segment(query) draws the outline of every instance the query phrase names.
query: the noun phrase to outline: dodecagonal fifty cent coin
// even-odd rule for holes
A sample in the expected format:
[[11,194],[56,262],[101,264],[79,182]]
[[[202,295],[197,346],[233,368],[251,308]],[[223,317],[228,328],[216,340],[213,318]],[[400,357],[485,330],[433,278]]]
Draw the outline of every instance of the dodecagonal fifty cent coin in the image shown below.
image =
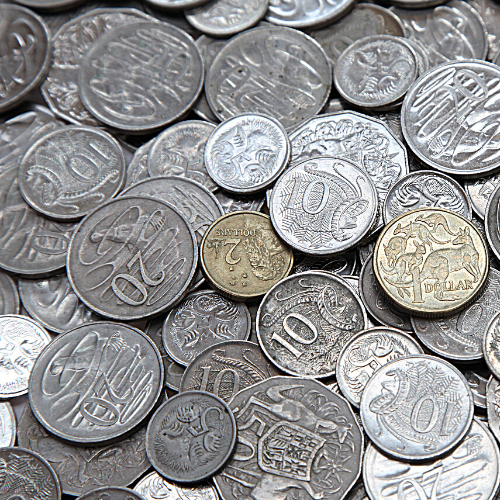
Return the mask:
[[51,433],[69,441],[88,445],[114,440],[132,431],[141,424],[155,406],[163,388],[163,364],[158,350],[152,341],[138,329],[123,324],[107,322],[97,322],[78,327],[57,337],[36,361],[30,378],[29,395],[32,411],[39,422]]
[[209,393],[200,391],[187,391],[171,398],[156,411],[148,425],[146,447],[148,456],[153,466],[160,474],[168,479],[183,483],[193,483],[210,477],[225,464],[232,452],[236,441],[236,422],[230,409],[221,399]]
[[67,273],[73,289],[83,302],[98,314],[118,320],[140,319],[158,313],[174,304],[181,299],[190,283],[197,265],[198,249],[196,238],[187,221],[170,205],[157,199],[142,197],[121,197],[100,206],[82,220],[71,241],[68,256]]

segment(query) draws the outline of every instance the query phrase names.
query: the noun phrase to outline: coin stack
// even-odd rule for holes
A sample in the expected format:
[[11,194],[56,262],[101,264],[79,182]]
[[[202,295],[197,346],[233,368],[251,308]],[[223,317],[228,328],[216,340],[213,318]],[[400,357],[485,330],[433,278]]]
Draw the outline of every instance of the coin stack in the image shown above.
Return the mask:
[[120,3],[90,0],[0,0],[0,500],[379,500],[500,500],[500,5],[491,0],[393,0],[355,4],[354,0],[149,0]]

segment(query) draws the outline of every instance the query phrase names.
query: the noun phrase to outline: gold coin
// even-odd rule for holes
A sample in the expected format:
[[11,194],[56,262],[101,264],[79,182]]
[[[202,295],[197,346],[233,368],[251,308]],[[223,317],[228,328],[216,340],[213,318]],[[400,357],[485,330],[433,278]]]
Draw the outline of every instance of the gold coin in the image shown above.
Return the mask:
[[293,254],[291,248],[281,241],[272,227],[270,217],[261,213],[252,211],[240,211],[225,215],[215,221],[207,230],[200,245],[200,255],[203,272],[212,286],[222,293],[232,298],[243,300],[249,299],[263,295],[278,282],[289,275],[293,262]]
[[375,275],[382,290],[399,308],[415,316],[432,317],[450,315],[462,309],[472,302],[481,291],[486,282],[489,268],[489,260],[486,242],[481,234],[469,220],[449,210],[434,208],[423,208],[408,212],[391,221],[382,231],[377,241],[373,259]]

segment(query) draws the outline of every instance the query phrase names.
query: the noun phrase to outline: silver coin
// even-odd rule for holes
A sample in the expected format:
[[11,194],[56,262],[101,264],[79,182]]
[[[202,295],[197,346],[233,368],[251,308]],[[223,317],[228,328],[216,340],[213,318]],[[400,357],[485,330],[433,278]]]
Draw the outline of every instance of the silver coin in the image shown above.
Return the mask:
[[426,50],[422,43],[415,40],[409,39],[404,39],[413,49],[417,57],[418,71],[418,75],[425,73],[430,68],[429,58]]
[[351,110],[351,104],[346,101],[342,99],[338,98],[334,98],[329,100],[326,104],[321,113],[327,114],[331,114],[343,111]]
[[210,176],[219,186],[228,191],[237,193],[248,194],[261,191],[275,182],[287,165],[290,159],[290,143],[286,132],[278,121],[270,117],[253,113],[245,113],[229,119],[217,126],[207,141],[204,153],[205,166]]
[[0,488],[0,493],[5,500],[22,500],[26,499],[35,500],[61,500],[61,492],[58,478],[51,466],[39,455],[23,448],[15,447],[0,448],[0,462],[2,465],[2,482]]
[[142,180],[149,178],[149,174],[147,168],[147,159],[153,140],[151,140],[140,147],[136,150],[127,168],[126,175],[125,189],[137,183]]
[[235,415],[238,428],[238,440],[235,452],[226,467],[213,479],[223,500],[240,500],[244,497],[261,500],[268,499],[283,499],[292,491],[295,498],[304,498],[335,500],[343,498],[360,474],[363,449],[363,437],[362,432],[347,401],[317,381],[290,377],[274,377],[239,392],[229,406]]
[[0,317],[0,367],[2,376],[0,378],[0,398],[10,398],[25,395],[28,391],[28,382],[34,363],[41,352],[52,340],[46,330],[35,321],[25,316],[8,314]]
[[28,402],[24,409],[18,425],[18,441],[20,446],[39,454],[52,466],[60,481],[63,494],[77,496],[99,487],[110,486],[125,486],[130,484],[151,467],[147,458],[145,446],[146,428],[144,427],[129,437],[122,439],[118,443],[111,445],[84,447],[71,444],[56,437],[47,432],[34,416]]
[[114,486],[110,486],[108,487],[98,488],[88,492],[78,497],[76,500],[144,500],[144,498],[138,494],[133,490],[126,488]]
[[10,276],[4,273],[0,272],[0,315],[15,314],[19,314],[20,302],[16,284]]
[[48,70],[51,58],[50,30],[41,18],[30,10],[20,6],[4,3],[0,5],[0,17],[2,24],[0,31],[0,50],[2,54],[2,67],[0,87],[0,113],[12,108],[26,97],[41,82]]
[[299,376],[306,376],[316,378],[324,378],[335,374],[338,356],[342,348],[351,337],[366,328],[366,314],[359,297],[343,280],[330,273],[311,271],[293,275],[276,284],[263,298],[257,314],[256,325],[259,343],[267,357],[284,372]]
[[171,9],[175,11],[178,10],[190,9],[195,8],[206,3],[209,0],[145,0],[150,4],[158,8],[169,10]]
[[357,262],[357,257],[355,249],[351,251],[333,256],[321,257],[310,255],[295,256],[294,261],[294,265],[292,269],[292,274],[295,274],[307,271],[319,270],[329,271],[345,278],[344,276],[353,274],[356,268]]
[[484,227],[488,243],[490,248],[498,259],[500,259],[500,211],[499,213],[500,205],[500,185],[498,185],[490,196],[486,209],[484,219]]
[[13,446],[15,442],[16,438],[16,420],[15,415],[11,406],[8,402],[0,402],[0,448]]
[[493,61],[499,52],[500,48],[500,8],[496,2],[491,0],[467,0],[467,3],[476,10],[483,21],[487,32],[488,48],[487,58],[489,61]]
[[182,483],[193,483],[208,478],[218,471],[227,461],[233,450],[236,442],[236,422],[231,410],[222,400],[211,394],[199,391],[188,391],[172,397],[155,412],[148,425],[146,447],[149,459],[154,468],[165,478]]
[[237,211],[260,211],[265,203],[265,197],[261,194],[256,194],[251,196],[239,195],[220,190],[215,193],[215,196],[226,214]]
[[369,500],[368,496],[365,489],[364,485],[362,482],[358,482],[349,492],[347,496],[346,495],[345,500]]
[[68,256],[68,277],[75,292],[86,305],[100,315],[121,320],[141,319],[158,313],[172,306],[182,298],[194,275],[198,258],[198,248],[196,237],[187,222],[172,206],[153,198],[127,196],[118,198],[102,205],[88,215],[80,224],[71,241]]
[[188,295],[178,306],[171,310],[164,323],[163,330],[163,344],[168,354],[177,362],[182,365],[187,366],[202,352],[209,347],[230,340],[247,340],[250,334],[251,320],[249,312],[244,303],[232,301],[211,290],[202,290]]
[[436,207],[448,209],[469,219],[472,217],[471,204],[467,195],[461,185],[449,176],[435,171],[425,170],[419,170],[399,179],[392,187],[386,196],[383,208],[383,215],[385,224],[400,215],[414,209],[425,207]]
[[418,76],[418,63],[416,55],[412,47],[401,38],[388,35],[372,35],[360,39],[349,45],[347,49],[339,56],[334,69],[334,79],[336,88],[343,98],[354,105],[369,108],[387,106],[402,98]]
[[500,313],[496,313],[492,318],[490,322],[487,326],[484,334],[482,348],[483,346],[483,352],[486,363],[495,377],[500,378]]
[[486,208],[491,197],[497,186],[500,185],[500,174],[496,174],[492,176],[482,177],[473,181],[466,181],[464,184],[465,189],[471,201],[472,207],[476,213],[478,215],[483,219],[485,218]]
[[281,238],[295,249],[307,254],[326,255],[345,252],[363,240],[376,222],[378,199],[376,188],[369,175],[349,161],[335,157],[322,156],[301,162],[287,169],[278,180],[273,189],[269,208],[273,226]]
[[311,36],[320,43],[327,54],[333,66],[340,55],[350,44],[359,39],[370,35],[383,34],[404,37],[403,27],[400,20],[390,11],[385,8],[374,4],[364,3],[359,3],[350,12],[335,23],[321,29],[317,30],[311,32]]
[[362,332],[348,340],[339,354],[336,373],[338,385],[343,394],[354,406],[359,407],[361,400],[361,396],[366,385],[377,369],[394,360],[402,357],[423,354],[423,350],[413,338],[404,332],[395,329],[383,327],[375,327]]
[[88,445],[111,441],[131,432],[141,424],[156,404],[163,388],[163,366],[159,352],[152,341],[138,329],[123,324],[107,322],[97,322],[78,327],[58,336],[37,359],[29,381],[29,399],[32,411],[39,422],[51,433],[63,439],[76,443]]
[[155,139],[149,151],[147,163],[149,175],[153,177],[158,176],[181,176],[198,182],[211,191],[215,190],[218,186],[208,175],[204,162],[204,152],[207,141],[211,134],[215,129],[215,125],[207,122],[192,120],[177,123],[164,131]]
[[182,30],[169,24],[147,21],[117,27],[97,39],[82,60],[79,74],[80,96],[86,108],[99,120],[112,127],[133,133],[149,131],[166,125],[179,118],[193,106],[201,92],[204,74],[203,63],[199,52],[190,36]]
[[23,278],[19,278],[18,282],[19,292],[23,305],[28,314],[50,331],[61,333],[87,323],[102,320],[84,305],[73,290],[65,273],[50,277],[36,280]]
[[[410,9],[391,7],[391,11],[401,20],[407,38],[420,42],[426,50],[431,68],[438,65],[452,61],[475,59],[485,59],[488,49],[486,30],[483,22],[477,11],[469,6],[466,2],[459,0],[453,0],[436,8]],[[448,118],[448,112],[444,110],[439,110],[439,116]],[[449,101],[447,96],[444,101]]]
[[46,13],[48,12],[57,11],[61,9],[66,9],[82,3],[85,0],[16,0],[16,2],[30,8],[38,10],[42,10]]
[[453,452],[440,459],[421,464],[401,462],[389,458],[370,444],[366,450],[363,467],[365,487],[371,500],[400,500],[413,498],[426,499],[431,495],[436,499],[463,499],[492,500],[495,496],[498,487],[499,455],[498,445],[486,425],[476,418],[464,439]]
[[180,499],[185,500],[218,500],[218,496],[215,488],[211,484],[207,483],[191,487],[177,485],[166,480],[156,472],[152,472],[143,478],[135,485],[134,490],[141,495],[146,500],[176,500]]
[[500,272],[493,268],[490,268],[485,288],[477,300],[459,313],[439,319],[431,319],[411,317],[412,326],[419,339],[427,348],[445,358],[458,361],[470,361],[483,359],[482,342],[487,327],[491,320],[500,309]]
[[376,446],[389,455],[402,460],[428,460],[445,454],[457,445],[470,429],[474,409],[472,393],[467,382],[459,370],[440,358],[424,355],[398,358],[380,367],[368,381],[363,392],[360,405],[360,413],[365,431]]
[[365,244],[361,245],[360,244],[357,248],[359,258],[361,266],[362,266],[372,257],[376,245],[376,241],[373,241],[373,240]]
[[301,32],[281,27],[267,26],[246,31],[232,38],[220,51],[207,71],[205,86],[206,97],[213,112],[221,121],[246,112],[260,113],[271,116],[276,119],[289,131],[317,113],[324,107],[331,89],[332,75],[328,59],[324,51],[316,41]]
[[471,389],[473,396],[474,404],[476,408],[485,409],[487,408],[487,386],[488,380],[477,373],[468,369],[467,371],[464,371],[464,375]]
[[486,403],[488,420],[488,424],[490,429],[497,439],[500,439],[500,383],[495,376],[490,376],[490,377],[487,383],[486,392]]
[[194,9],[186,12],[186,18],[190,24],[203,33],[214,36],[232,36],[256,25],[265,15],[269,5],[269,0],[211,0],[210,2]]
[[26,202],[39,212],[49,217],[60,220],[69,220],[81,218],[97,206],[116,195],[124,183],[126,173],[124,156],[119,144],[111,135],[96,129],[73,126],[56,130],[41,138],[30,147],[23,157],[19,165],[18,176],[19,188]]
[[179,392],[194,390],[206,391],[215,395],[229,404],[239,391],[273,376],[277,376],[281,373],[266,359],[261,350],[256,344],[246,341],[236,341],[232,340],[220,343],[214,346],[209,347],[200,353],[188,366],[185,371],[180,385]]

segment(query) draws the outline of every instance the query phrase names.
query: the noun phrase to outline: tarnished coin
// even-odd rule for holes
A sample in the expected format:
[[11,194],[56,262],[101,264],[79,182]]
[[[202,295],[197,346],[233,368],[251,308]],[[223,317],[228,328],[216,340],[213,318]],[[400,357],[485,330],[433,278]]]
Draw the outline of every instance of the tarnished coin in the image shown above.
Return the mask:
[[499,452],[497,443],[485,424],[478,419],[474,419],[471,428],[457,448],[443,458],[423,464],[407,463],[393,460],[377,450],[373,445],[369,445],[366,451],[363,464],[364,482],[368,494],[371,500],[399,500],[415,498],[425,499],[428,494],[437,499],[457,499],[474,498],[480,500],[492,500],[495,496],[499,481]]
[[39,455],[28,450],[18,447],[5,447],[0,449],[0,457],[2,480],[0,486],[0,493],[2,498],[8,500],[22,500],[26,499],[35,500],[61,500],[61,492],[58,478],[51,466]]
[[211,290],[203,290],[187,295],[181,303],[171,310],[164,323],[162,336],[164,346],[168,354],[177,362],[182,365],[187,366],[202,352],[209,347],[230,340],[245,340],[249,338],[251,323],[250,314],[245,304],[232,301]]
[[238,211],[260,211],[265,203],[265,196],[261,194],[248,195],[248,196],[231,193],[220,190],[215,193],[215,196],[226,214]]
[[0,368],[0,398],[11,398],[28,393],[28,382],[35,361],[41,352],[52,340],[49,334],[35,321],[27,317],[9,314],[0,317],[0,351],[1,355]]
[[287,134],[279,122],[273,118],[253,113],[245,113],[229,119],[222,123],[214,130],[207,143],[204,154],[205,165],[210,176],[220,187],[231,192],[247,194],[263,190],[275,181],[288,164],[290,157],[290,145]]
[[490,196],[486,209],[484,220],[484,226],[488,242],[491,250],[498,259],[500,259],[500,184]]
[[315,380],[289,377],[273,377],[239,392],[230,405],[235,416],[238,428],[238,438],[235,452],[226,467],[213,479],[223,500],[239,500],[243,497],[259,499],[284,498],[285,492],[293,492],[299,498],[334,500],[343,498],[360,474],[363,449],[363,434],[347,401]]
[[139,319],[156,314],[173,305],[181,299],[190,283],[196,269],[198,254],[198,246],[195,236],[186,220],[170,205],[153,198],[127,196],[118,198],[102,205],[88,215],[80,224],[71,241],[68,256],[68,277],[75,292],[85,304],[98,314],[111,318],[125,320]]
[[118,443],[110,445],[85,447],[71,444],[56,437],[47,432],[34,416],[28,402],[24,409],[18,425],[18,441],[20,446],[39,454],[51,465],[60,480],[62,492],[69,495],[77,496],[92,490],[99,486],[127,486],[151,467],[147,458],[145,446],[146,428],[144,427],[129,437],[122,439]]
[[30,147],[19,164],[18,177],[20,191],[27,203],[39,212],[54,219],[68,220],[81,218],[97,206],[114,196],[123,185],[126,173],[124,156],[119,144],[111,135],[96,129],[73,126],[56,130],[41,138]]
[[424,355],[398,358],[384,365],[368,380],[361,398],[360,413],[364,429],[375,445],[388,454],[402,460],[427,460],[443,455],[455,447],[469,431],[474,411],[473,397],[469,386],[460,371],[446,361],[436,357]]
[[188,391],[172,397],[157,410],[148,424],[146,446],[148,457],[154,468],[165,478],[182,483],[192,483],[203,480],[217,472],[227,461],[232,452],[236,442],[236,422],[231,410],[221,399],[209,393],[198,391]]
[[496,174],[488,177],[482,177],[473,181],[465,181],[464,186],[467,193],[471,201],[472,207],[476,214],[483,219],[485,218],[486,208],[491,197],[497,186],[500,185],[500,174]]
[[153,142],[153,139],[140,147],[136,150],[130,162],[127,167],[126,176],[125,189],[145,179],[149,178],[149,174],[147,168],[147,162],[149,151]]
[[0,315],[15,314],[19,314],[20,302],[16,284],[10,276],[4,273],[0,272]]
[[332,256],[321,257],[303,254],[295,256],[294,266],[292,270],[292,274],[295,274],[307,271],[318,270],[330,271],[345,278],[346,275],[354,274],[357,263],[357,254],[355,250],[350,251],[345,253]]
[[183,376],[180,386],[179,391],[200,390],[214,394],[229,404],[239,391],[273,376],[277,376],[281,373],[265,358],[259,346],[252,342],[232,340],[209,347],[200,353],[188,366]]
[[487,386],[488,380],[477,373],[470,370],[464,371],[464,376],[468,383],[471,390],[473,396],[474,404],[476,408],[485,409],[487,408]]
[[13,446],[15,442],[16,438],[16,418],[13,410],[11,406],[8,402],[0,402],[0,448]]
[[486,389],[486,403],[489,427],[497,439],[500,439],[500,382],[495,376],[491,376],[488,381]]
[[51,332],[61,333],[81,325],[100,320],[100,318],[84,305],[73,291],[66,274],[61,274],[38,280],[19,278],[18,283],[20,297],[24,307],[29,314]]
[[263,299],[259,308],[256,321],[258,340],[266,356],[279,368],[285,372],[298,376],[323,377],[334,375],[338,356],[345,343],[353,336],[366,328],[366,314],[359,297],[343,280],[330,273],[312,271],[293,275],[274,286]]
[[170,24],[146,21],[116,27],[96,40],[81,62],[79,83],[80,96],[86,108],[99,120],[112,127],[133,133],[149,131],[164,126],[180,117],[193,106],[201,91],[204,77],[203,63],[199,52],[190,36],[182,30]]
[[301,162],[287,169],[278,180],[273,189],[269,206],[271,219],[276,230],[282,239],[296,249],[304,253],[319,255],[325,255],[344,252],[359,243],[372,228],[376,220],[378,204],[377,193],[375,186],[369,175],[349,161],[334,157],[324,156]]
[[485,287],[479,298],[462,311],[451,316],[443,318],[430,319],[413,317],[411,319],[413,328],[419,339],[427,348],[443,357],[458,361],[471,361],[483,358],[482,342],[487,327],[491,320],[500,309],[500,272],[490,267]]
[[123,324],[107,322],[97,322],[78,327],[58,336],[37,359],[29,381],[29,399],[32,411],[37,419],[49,432],[68,441],[87,445],[111,441],[136,429],[155,406],[163,388],[163,366],[159,352],[152,341],[138,329]]
[[51,56],[50,30],[42,19],[29,9],[8,3],[1,3],[0,8],[0,43],[1,65],[0,100],[0,113],[5,111],[19,103],[41,82],[49,68]]
[[95,489],[84,494],[78,497],[76,500],[144,500],[144,498],[138,494],[133,490],[126,488],[114,486],[104,487]]
[[383,229],[378,239],[374,254],[373,263],[376,278],[383,293],[400,308],[412,315],[424,317],[440,317],[453,314],[465,308],[476,298],[483,288],[487,280],[489,268],[489,258],[486,243],[479,230],[467,219],[451,211],[439,208],[420,208],[409,212],[394,219]]
[[243,300],[259,297],[268,292],[270,288],[290,273],[293,263],[293,251],[279,239],[274,230],[269,216],[257,212],[245,211],[239,211],[227,214],[214,222],[206,232],[200,246],[200,258],[203,271],[206,277],[213,286],[226,295]]
[[328,59],[324,51],[315,40],[301,32],[281,27],[266,26],[246,31],[232,38],[219,52],[207,70],[205,89],[208,102],[215,115],[222,121],[246,112],[269,115],[276,119],[289,131],[316,114],[323,108],[330,93],[332,81],[332,75]]
[[211,191],[215,190],[218,186],[209,176],[204,163],[204,151],[208,139],[215,129],[215,124],[194,120],[190,120],[177,123],[164,131],[154,140],[149,151],[147,162],[148,172],[151,177],[160,176],[177,176],[184,177],[198,182]]
[[[500,159],[490,152],[495,136],[493,131],[498,124],[500,119],[488,111],[500,92],[496,84],[500,74],[500,68],[484,61],[463,61],[444,64],[430,70],[418,79],[406,96],[401,113],[401,125],[407,143],[414,153],[426,164],[445,173],[462,176],[476,177],[491,173],[500,168]],[[462,124],[467,122],[467,128]]]
[[395,329],[383,327],[375,327],[362,332],[348,340],[339,354],[336,372],[337,382],[342,393],[354,406],[359,407],[361,400],[361,396],[366,385],[377,369],[394,360],[402,357],[423,354],[423,350],[413,338],[404,332]]

